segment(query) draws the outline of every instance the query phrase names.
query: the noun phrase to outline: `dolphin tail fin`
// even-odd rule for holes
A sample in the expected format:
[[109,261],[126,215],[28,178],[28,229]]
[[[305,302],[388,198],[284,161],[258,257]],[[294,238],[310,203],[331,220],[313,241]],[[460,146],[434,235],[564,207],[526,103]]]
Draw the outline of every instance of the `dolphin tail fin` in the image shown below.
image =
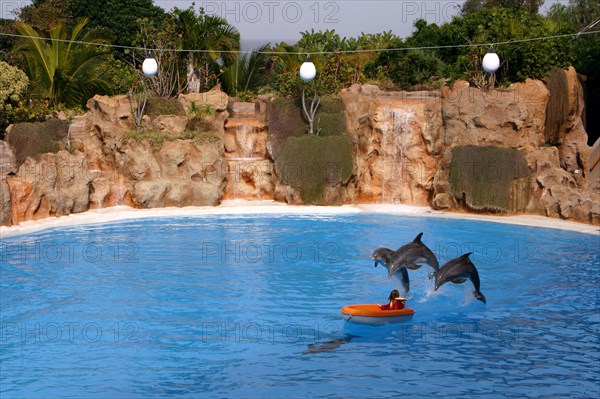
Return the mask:
[[478,290],[473,292],[476,299],[482,301],[485,305],[486,301],[486,297]]

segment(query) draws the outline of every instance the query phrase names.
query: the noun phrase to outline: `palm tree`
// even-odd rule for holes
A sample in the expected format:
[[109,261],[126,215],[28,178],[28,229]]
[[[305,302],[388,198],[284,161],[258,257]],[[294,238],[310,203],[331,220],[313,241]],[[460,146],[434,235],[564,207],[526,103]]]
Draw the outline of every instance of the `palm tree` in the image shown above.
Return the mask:
[[68,106],[81,105],[94,94],[106,91],[107,83],[103,78],[106,63],[109,58],[109,53],[95,44],[107,43],[105,38],[90,31],[84,33],[84,28],[87,23],[87,19],[81,19],[76,21],[69,36],[63,22],[50,29],[50,36],[49,40],[43,37],[29,25],[24,23],[17,23],[18,32],[25,37],[17,42],[14,50],[24,55],[27,63],[27,72],[32,83],[34,96],[49,99],[52,105],[59,105],[63,104]]
[[266,58],[264,52],[269,47],[268,43],[255,50],[248,56],[247,54],[242,56],[235,62],[230,63],[223,74],[223,89],[230,95],[237,95],[237,91],[245,91],[255,89],[260,83],[260,72],[264,70]]
[[208,83],[212,69],[218,69],[218,62],[225,66],[231,64],[236,58],[240,45],[240,32],[221,17],[213,15],[207,15],[202,13],[197,17],[191,7],[183,11],[177,10],[178,20],[182,31],[181,48],[198,50],[202,51],[188,53],[188,62],[187,75],[189,92],[197,92]]

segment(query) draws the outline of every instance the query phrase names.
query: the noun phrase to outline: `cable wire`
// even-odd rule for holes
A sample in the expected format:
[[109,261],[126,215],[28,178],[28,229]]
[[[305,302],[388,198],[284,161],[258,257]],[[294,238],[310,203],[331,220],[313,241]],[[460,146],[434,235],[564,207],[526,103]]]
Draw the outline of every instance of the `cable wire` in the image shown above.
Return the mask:
[[503,45],[566,38],[576,38],[584,35],[588,35],[600,33],[600,30],[590,31],[586,32],[582,31],[576,33],[539,37],[490,43],[465,44],[430,46],[372,49],[343,50],[335,51],[298,51],[294,52],[270,51],[234,50],[219,50],[195,49],[168,49],[148,48],[133,46],[118,45],[107,43],[89,42],[64,39],[55,39],[41,36],[35,37],[24,35],[5,33],[0,33],[0,36],[36,39],[61,42],[112,48],[146,51],[180,52],[191,53],[203,53],[232,54],[250,54],[254,53],[258,54],[273,55],[285,54],[292,55],[315,55],[338,54],[374,53],[385,52],[436,49],[465,48],[468,47],[484,47],[488,48]]

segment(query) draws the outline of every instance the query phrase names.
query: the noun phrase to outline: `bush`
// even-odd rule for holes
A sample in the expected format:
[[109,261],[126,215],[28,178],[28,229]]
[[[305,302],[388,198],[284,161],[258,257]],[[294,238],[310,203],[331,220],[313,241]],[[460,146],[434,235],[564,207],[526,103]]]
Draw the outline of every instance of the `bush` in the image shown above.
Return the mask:
[[215,133],[203,131],[186,131],[178,135],[171,134],[167,132],[155,130],[133,130],[125,133],[124,138],[137,141],[146,141],[152,145],[159,147],[163,145],[165,141],[184,140],[192,140],[199,144],[206,142],[216,142],[220,140],[220,137]]
[[300,108],[299,99],[286,99],[278,98],[269,103],[268,112],[268,124],[269,140],[271,143],[274,156],[276,158],[283,144],[288,137],[293,136],[306,134],[307,130],[307,126],[302,118]]
[[154,118],[160,115],[172,115],[185,116],[186,112],[182,104],[178,100],[173,98],[155,97],[150,97],[147,101],[144,113],[150,117]]
[[452,149],[452,157],[449,180],[451,192],[454,196],[465,201],[467,206],[475,210],[485,210],[505,212],[523,210],[528,198],[528,184],[514,184],[516,180],[528,176],[528,170],[526,162],[521,152],[515,149],[490,146],[485,147],[471,146],[461,146]]
[[322,198],[324,190],[327,185],[334,185],[347,183],[351,175],[353,166],[351,145],[349,140],[345,135],[340,135],[323,137],[305,134],[306,135],[288,137],[282,146],[281,150],[275,160],[275,166],[277,174],[283,182],[299,190],[303,201],[310,203],[318,203]]
[[29,84],[29,80],[26,74],[18,68],[12,66],[0,60],[0,112],[4,111],[7,108],[11,108],[19,103],[23,98],[23,96]]
[[13,147],[16,160],[17,167],[23,164],[26,158],[32,155],[51,152],[55,153],[62,149],[68,132],[68,122],[53,118],[42,123],[40,122],[31,123],[27,122],[14,125],[10,133],[7,137],[7,141]]

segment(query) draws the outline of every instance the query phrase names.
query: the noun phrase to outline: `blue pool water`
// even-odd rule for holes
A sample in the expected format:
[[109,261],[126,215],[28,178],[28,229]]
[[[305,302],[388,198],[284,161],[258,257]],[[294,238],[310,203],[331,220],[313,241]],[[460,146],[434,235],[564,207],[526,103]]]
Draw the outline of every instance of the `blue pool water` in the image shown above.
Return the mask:
[[[43,397],[232,397],[236,398],[329,397],[394,397],[429,398],[443,394],[449,397],[540,398],[596,398],[600,392],[599,237],[570,232],[479,222],[361,213],[349,215],[261,216],[216,216],[141,220],[57,229],[2,240],[0,285],[0,395],[3,399]],[[355,326],[344,322],[338,310],[347,303],[384,303],[391,289],[400,287],[398,280],[388,280],[385,268],[374,268],[369,254],[378,246],[397,247],[413,239],[418,232],[442,263],[469,250],[481,276],[481,290],[487,298],[487,305],[472,299],[470,283],[445,286],[433,293],[428,266],[410,272],[412,293],[408,305],[417,311],[412,321],[381,327]]]

